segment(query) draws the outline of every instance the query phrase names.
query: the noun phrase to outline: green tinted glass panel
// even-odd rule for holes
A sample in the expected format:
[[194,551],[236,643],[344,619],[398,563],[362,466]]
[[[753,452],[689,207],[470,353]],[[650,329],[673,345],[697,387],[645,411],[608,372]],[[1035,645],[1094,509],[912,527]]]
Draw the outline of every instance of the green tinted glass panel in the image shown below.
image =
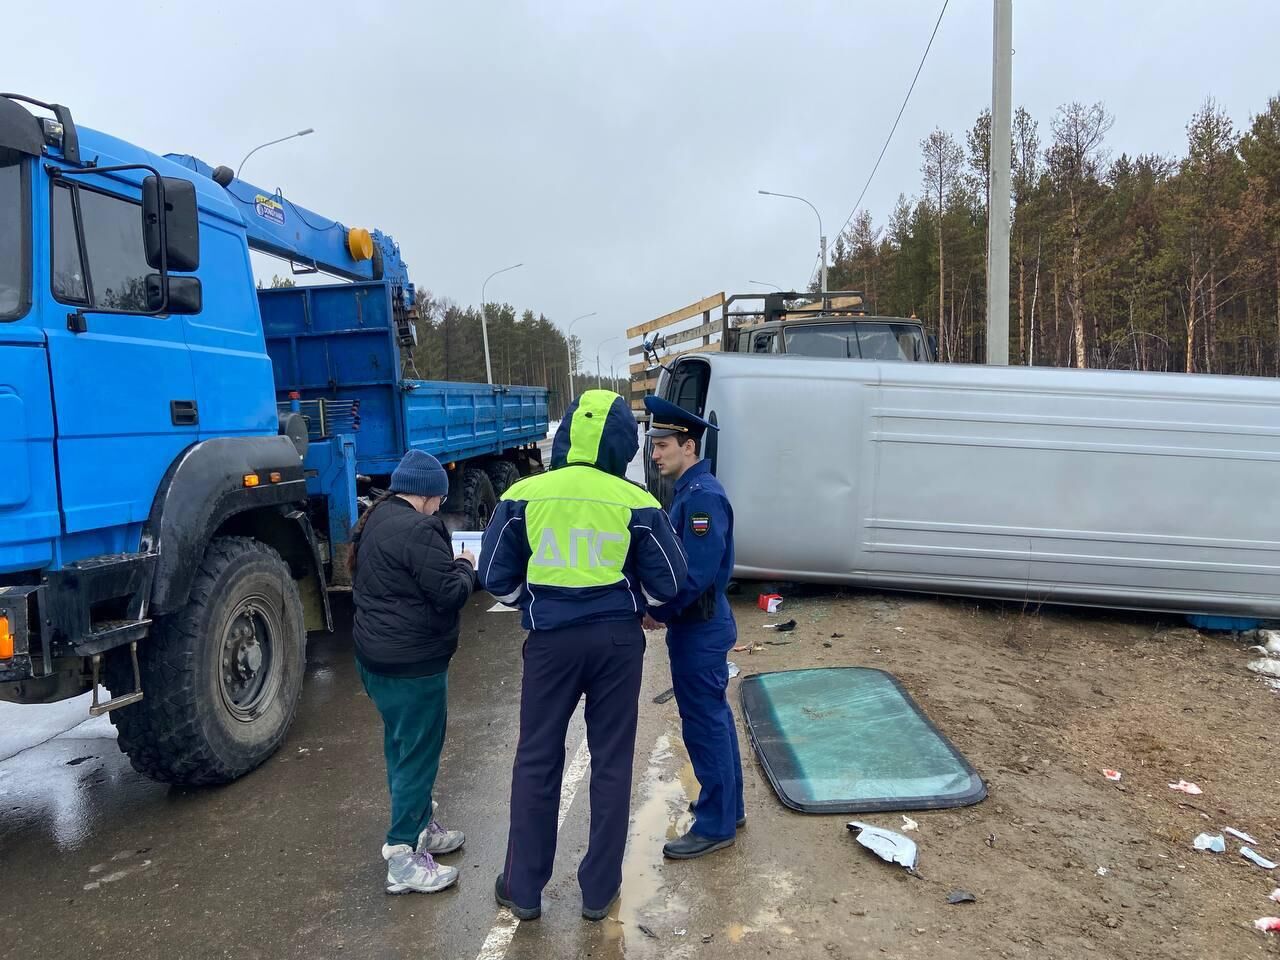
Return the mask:
[[743,712],[754,746],[774,788],[786,806],[805,812],[834,813],[929,809],[962,806],[978,802],[987,795],[983,782],[966,760],[933,725],[892,675],[871,668],[831,668],[780,672],[746,677],[740,687]]

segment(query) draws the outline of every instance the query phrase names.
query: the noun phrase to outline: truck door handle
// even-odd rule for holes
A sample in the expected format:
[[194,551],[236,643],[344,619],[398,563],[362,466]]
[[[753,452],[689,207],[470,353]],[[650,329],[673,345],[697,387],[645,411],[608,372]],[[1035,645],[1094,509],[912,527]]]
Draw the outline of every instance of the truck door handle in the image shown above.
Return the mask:
[[171,421],[175,426],[190,425],[198,425],[198,411],[197,402],[190,400],[174,400],[170,402],[171,416]]

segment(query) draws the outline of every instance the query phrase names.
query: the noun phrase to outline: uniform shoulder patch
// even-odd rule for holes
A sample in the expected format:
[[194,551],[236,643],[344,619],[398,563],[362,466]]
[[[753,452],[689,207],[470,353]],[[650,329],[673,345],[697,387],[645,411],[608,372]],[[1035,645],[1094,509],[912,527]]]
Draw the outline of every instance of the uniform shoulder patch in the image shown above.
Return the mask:
[[695,513],[690,516],[690,521],[691,531],[697,536],[704,536],[711,530],[711,518],[709,514],[705,513]]

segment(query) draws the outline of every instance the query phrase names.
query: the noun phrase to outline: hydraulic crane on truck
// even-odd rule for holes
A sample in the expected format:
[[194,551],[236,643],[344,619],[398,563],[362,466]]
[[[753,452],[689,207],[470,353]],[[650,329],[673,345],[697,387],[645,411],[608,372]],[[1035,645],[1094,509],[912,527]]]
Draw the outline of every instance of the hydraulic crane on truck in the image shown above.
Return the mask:
[[165,158],[219,183],[242,214],[250,249],[289,261],[295,275],[325,273],[349,281],[385,280],[391,284],[395,327],[401,346],[410,347],[416,344],[416,293],[398,244],[382,231],[348,226],[295,204],[278,189],[272,192],[236,178],[231,168],[224,165],[214,167],[191,155],[169,153]]

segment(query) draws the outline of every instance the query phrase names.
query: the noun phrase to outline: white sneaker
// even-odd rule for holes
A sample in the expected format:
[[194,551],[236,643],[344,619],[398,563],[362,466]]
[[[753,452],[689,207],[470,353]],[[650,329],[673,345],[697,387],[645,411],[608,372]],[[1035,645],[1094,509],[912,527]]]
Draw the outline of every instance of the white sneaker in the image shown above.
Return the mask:
[[387,864],[386,892],[390,894],[400,894],[412,892],[433,893],[446,889],[457,881],[459,874],[456,868],[437,864],[428,852],[416,852],[406,844],[394,845],[383,845],[382,854]]
[[466,842],[465,834],[460,831],[446,829],[433,817],[439,805],[433,800],[432,809],[432,819],[426,828],[421,833],[418,839],[417,852],[435,855],[444,855],[452,853],[460,849]]

